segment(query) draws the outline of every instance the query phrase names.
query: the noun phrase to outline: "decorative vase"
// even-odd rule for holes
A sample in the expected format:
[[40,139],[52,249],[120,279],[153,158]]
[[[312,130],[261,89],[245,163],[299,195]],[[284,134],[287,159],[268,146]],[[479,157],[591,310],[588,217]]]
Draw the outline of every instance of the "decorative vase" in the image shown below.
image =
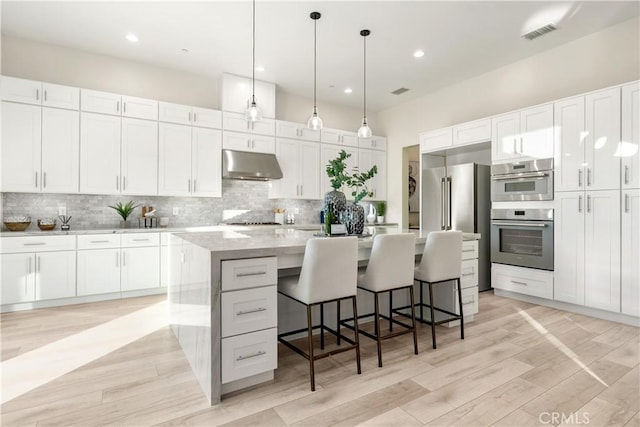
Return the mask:
[[364,229],[365,220],[364,209],[362,206],[352,203],[348,203],[345,208],[342,212],[342,217],[347,229],[348,234],[362,234]]
[[345,209],[346,203],[346,197],[344,193],[336,190],[331,191],[326,193],[324,197],[323,210],[326,216],[326,213],[331,205],[333,209],[332,211],[338,218],[339,213]]
[[380,224],[384,223],[385,219],[385,216],[382,216],[378,215],[377,218],[377,223]]
[[366,218],[368,224],[372,224],[375,222],[376,218],[376,210],[372,203],[369,206],[369,213]]

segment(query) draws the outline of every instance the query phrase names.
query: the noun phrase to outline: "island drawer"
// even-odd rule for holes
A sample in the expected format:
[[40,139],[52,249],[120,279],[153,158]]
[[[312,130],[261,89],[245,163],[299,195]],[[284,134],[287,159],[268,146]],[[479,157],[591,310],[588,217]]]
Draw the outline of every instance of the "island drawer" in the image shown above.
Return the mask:
[[471,287],[478,286],[478,259],[471,259],[469,260],[463,260],[461,263],[461,278],[460,276],[461,284],[461,288],[467,288]]
[[277,368],[277,327],[264,330],[222,339],[221,348],[221,380],[222,384],[228,383],[233,381],[266,372]]
[[498,289],[520,293],[548,299],[553,299],[553,272],[549,271],[527,268],[498,264],[493,263],[491,271],[492,287]]
[[256,288],[222,293],[221,300],[221,306],[222,312],[221,316],[222,332],[222,337],[224,338],[258,330],[277,326],[277,286],[269,286]]
[[255,287],[273,285],[277,284],[277,257],[263,257],[261,258],[252,258],[222,261],[221,264],[221,288],[223,292],[226,291],[237,290]]
[[471,259],[478,258],[478,240],[472,240],[470,241],[463,241],[462,246],[462,260],[467,260]]

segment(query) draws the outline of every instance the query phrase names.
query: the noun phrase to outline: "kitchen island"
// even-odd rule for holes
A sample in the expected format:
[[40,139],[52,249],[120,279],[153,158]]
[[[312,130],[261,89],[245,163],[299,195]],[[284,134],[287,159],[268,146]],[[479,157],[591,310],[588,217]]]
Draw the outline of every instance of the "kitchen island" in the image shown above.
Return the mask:
[[[206,232],[173,234],[170,239],[169,250],[170,264],[168,297],[172,328],[206,396],[212,404],[218,403],[222,394],[272,379],[277,363],[277,332],[293,329],[290,325],[296,325],[297,314],[291,305],[281,301],[277,304],[277,276],[296,274],[302,263],[307,240],[314,237],[315,231],[288,229],[248,230]],[[359,239],[358,261],[364,266],[368,260],[373,242],[373,237]],[[416,256],[421,255],[427,238],[418,231],[412,231],[416,236]],[[465,240],[477,247],[478,235],[465,235]],[[398,230],[384,229],[376,233],[398,233]],[[327,313],[327,319],[336,318]]]

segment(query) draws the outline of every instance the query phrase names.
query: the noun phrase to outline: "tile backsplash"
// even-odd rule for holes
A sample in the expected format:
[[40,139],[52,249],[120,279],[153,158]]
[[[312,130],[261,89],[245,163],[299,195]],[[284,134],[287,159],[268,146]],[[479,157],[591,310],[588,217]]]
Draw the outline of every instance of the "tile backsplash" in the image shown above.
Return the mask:
[[[287,213],[293,212],[296,207],[300,213],[294,216],[296,224],[319,224],[322,201],[318,200],[268,199],[269,182],[230,180],[222,180],[222,198],[176,197],[121,195],[49,194],[37,193],[2,193],[2,217],[28,215],[33,220],[27,231],[38,230],[36,219],[52,217],[57,219],[59,207],[66,207],[68,215],[73,217],[70,222],[71,230],[119,228],[121,218],[109,205],[133,200],[141,206],[153,206],[156,210],[156,217],[169,217],[169,227],[181,227],[215,225],[223,222],[266,221],[274,221],[274,208],[285,208]],[[139,206],[129,219],[135,228],[142,212]],[[174,207],[180,209],[179,215],[172,215]],[[228,218],[229,213],[236,215]]]

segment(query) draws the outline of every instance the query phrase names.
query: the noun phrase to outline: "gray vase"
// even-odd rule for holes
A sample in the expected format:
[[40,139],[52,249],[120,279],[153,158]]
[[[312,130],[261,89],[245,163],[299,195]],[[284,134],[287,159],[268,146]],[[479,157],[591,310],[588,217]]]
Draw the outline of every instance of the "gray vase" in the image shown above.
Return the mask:
[[338,217],[340,212],[344,210],[346,205],[346,197],[344,193],[336,190],[331,191],[326,193],[324,197],[323,210],[326,216],[326,213],[331,205],[332,207],[332,212],[335,214],[336,218]]
[[344,209],[341,214],[342,221],[345,225],[347,229],[348,234],[354,234],[358,235],[363,233],[364,229],[365,221],[364,209],[362,206],[352,203],[348,203]]

